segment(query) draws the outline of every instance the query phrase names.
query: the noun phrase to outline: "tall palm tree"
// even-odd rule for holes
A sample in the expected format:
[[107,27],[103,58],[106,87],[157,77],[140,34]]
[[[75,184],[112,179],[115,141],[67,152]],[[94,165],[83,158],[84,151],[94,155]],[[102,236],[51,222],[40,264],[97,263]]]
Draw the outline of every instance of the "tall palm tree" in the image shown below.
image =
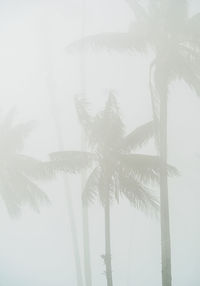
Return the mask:
[[[149,47],[153,53],[153,58],[149,68],[151,97],[153,114],[158,131],[158,138],[161,163],[160,186],[160,190],[161,238],[162,266],[162,286],[171,286],[171,248],[168,195],[168,184],[166,167],[167,157],[167,96],[169,92],[169,87],[172,81],[181,79],[199,95],[200,89],[200,13],[189,17],[187,0],[165,0],[147,1],[146,7],[139,4],[139,0],[125,0],[133,11],[136,19],[131,24],[128,32],[124,33],[104,33],[87,37],[81,40],[85,47],[89,46],[93,46],[97,48],[113,49],[119,51],[130,51],[135,50],[141,52],[148,51]],[[80,48],[80,40],[68,47],[68,50]]]
[[[111,255],[110,226],[110,204],[115,199],[119,200],[120,195],[126,197],[136,207],[143,210],[154,209],[158,209],[158,203],[146,184],[151,181],[159,181],[160,162],[159,157],[141,154],[135,154],[131,152],[140,147],[150,139],[153,135],[153,121],[139,127],[128,135],[124,136],[124,126],[119,114],[119,110],[114,95],[111,93],[103,111],[96,114],[96,116],[91,116],[88,112],[83,100],[77,101],[77,108],[80,121],[85,131],[91,151],[91,153],[87,152],[74,152],[68,151],[52,153],[51,158],[55,163],[57,169],[64,170],[65,166],[69,164],[70,160],[74,162],[74,167],[78,164],[81,168],[84,161],[87,165],[93,162],[92,169],[88,177],[83,193],[83,202],[93,202],[97,196],[103,205],[105,218],[105,254],[103,257],[105,262],[107,285],[113,286],[112,276]],[[174,172],[174,168],[170,167],[169,170]]]
[[35,211],[39,211],[40,203],[48,203],[49,201],[47,196],[40,188],[37,183],[40,179],[49,179],[52,175],[52,168],[48,162],[42,162],[29,156],[23,154],[22,152],[26,138],[32,129],[33,125],[31,122],[23,124],[14,124],[13,112],[9,112],[5,117],[0,119],[0,195],[5,204],[9,214],[12,216],[16,216],[20,214],[21,208],[24,205],[30,205]]

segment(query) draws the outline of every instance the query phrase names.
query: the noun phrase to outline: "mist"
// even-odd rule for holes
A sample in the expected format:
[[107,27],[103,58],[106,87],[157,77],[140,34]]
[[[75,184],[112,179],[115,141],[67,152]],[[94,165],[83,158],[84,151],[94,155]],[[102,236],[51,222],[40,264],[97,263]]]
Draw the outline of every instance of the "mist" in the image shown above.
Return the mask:
[[[104,33],[126,33],[131,30],[131,23],[137,19],[126,0],[95,0],[19,1],[3,0],[0,4],[0,35],[1,39],[0,52],[0,96],[1,102],[0,111],[1,125],[7,113],[12,110],[14,124],[34,121],[34,127],[28,135],[20,152],[43,163],[47,162],[56,174],[41,180],[36,180],[39,187],[48,198],[49,202],[39,201],[37,209],[23,199],[19,202],[20,208],[20,215],[10,215],[5,199],[4,176],[0,173],[1,214],[0,265],[1,286],[62,286],[66,285],[79,286],[132,286],[172,286],[200,286],[200,275],[198,270],[200,261],[200,218],[200,180],[199,174],[200,164],[200,101],[197,90],[191,86],[179,75],[169,84],[167,98],[168,114],[167,123],[167,162],[178,170],[178,175],[168,177],[168,184],[171,248],[171,270],[172,282],[162,282],[162,265],[160,215],[146,212],[121,195],[118,202],[114,197],[110,203],[110,235],[112,270],[112,283],[109,281],[105,249],[105,224],[104,211],[106,202],[97,195],[94,201],[88,204],[88,220],[91,275],[88,283],[85,262],[83,220],[84,214],[82,192],[91,169],[76,167],[76,161],[60,160],[66,162],[66,168],[56,164],[49,154],[65,151],[90,151],[103,156],[103,150],[96,143],[87,145],[80,118],[77,111],[76,98],[84,98],[93,122],[96,114],[101,114],[109,100],[109,95],[113,95],[119,108],[119,116],[124,125],[123,138],[137,128],[154,119],[149,84],[149,66],[154,56],[154,51],[121,50],[105,48],[101,42],[87,46],[88,36]],[[161,147],[157,147],[155,143],[158,134],[136,147],[133,153],[157,156]],[[200,12],[200,4],[195,0],[188,2],[189,17]],[[147,182],[147,186],[153,190],[152,194],[159,200],[160,183]],[[200,81],[199,58],[199,33],[196,37],[198,55],[195,68],[199,85]],[[77,280],[77,263],[73,247],[77,247],[80,260],[80,272]],[[21,187],[13,181],[15,193],[20,195]],[[137,1],[147,10],[150,1]],[[176,6],[174,12],[175,18],[179,19],[180,11]],[[67,46],[74,44],[75,48],[68,52]],[[8,203],[13,203],[15,195],[11,196]],[[152,173],[158,175],[152,166]],[[73,231],[78,242],[74,241]],[[5,151],[9,153],[9,144]],[[0,152],[0,162],[1,158],[3,148]],[[77,50],[77,40],[80,46]],[[1,141],[4,135],[2,130]]]

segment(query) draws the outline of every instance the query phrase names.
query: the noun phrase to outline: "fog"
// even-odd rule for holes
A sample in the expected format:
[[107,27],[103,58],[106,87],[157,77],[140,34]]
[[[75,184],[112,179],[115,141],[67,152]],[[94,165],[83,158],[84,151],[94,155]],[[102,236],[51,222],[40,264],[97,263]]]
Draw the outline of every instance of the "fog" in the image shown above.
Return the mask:
[[[74,102],[75,96],[84,92],[93,114],[103,109],[108,97],[110,90],[114,91],[126,129],[126,134],[152,119],[152,112],[149,88],[149,66],[151,55],[123,52],[90,49],[84,53],[78,52],[69,53],[65,47],[84,36],[107,32],[127,32],[134,15],[125,0],[84,0],[85,6],[83,10],[83,0],[16,1],[2,0],[0,4],[0,36],[1,40],[0,51],[0,113],[4,114],[15,106],[15,122],[35,120],[36,124],[26,142],[23,153],[46,161],[50,152],[60,151],[54,116],[55,111],[60,127],[64,150],[81,150],[81,129]],[[10,217],[3,201],[0,201],[1,210],[0,221],[1,229],[0,248],[0,286],[54,286],[77,285],[72,238],[66,192],[61,175],[46,182],[40,182],[41,187],[49,197],[50,203],[41,207],[38,214],[26,205],[22,206],[22,211],[19,217]],[[168,99],[168,162],[177,168],[180,175],[169,179],[169,191],[171,234],[172,271],[173,285],[180,286],[200,286],[199,264],[200,260],[200,210],[199,205],[200,191],[200,100],[193,91],[180,79],[171,84]],[[113,285],[161,286],[161,243],[159,217],[147,216],[141,211],[136,209],[126,199],[120,199],[119,204],[115,201],[111,205],[111,242]],[[89,208],[89,220],[92,285],[97,286],[106,285],[105,266],[102,256],[104,252],[104,211],[98,199]],[[81,175],[68,175],[68,180],[77,231],[78,243],[81,259],[82,275],[84,279],[81,184]],[[157,154],[152,140],[139,151],[149,154]],[[195,0],[190,2],[190,14],[200,12],[200,4]],[[155,192],[159,189],[157,185]]]

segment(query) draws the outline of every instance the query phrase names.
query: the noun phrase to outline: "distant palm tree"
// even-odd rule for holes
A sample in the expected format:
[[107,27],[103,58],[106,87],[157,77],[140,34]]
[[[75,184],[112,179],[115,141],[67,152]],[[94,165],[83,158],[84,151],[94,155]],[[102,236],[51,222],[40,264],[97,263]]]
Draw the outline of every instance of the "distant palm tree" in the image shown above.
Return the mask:
[[30,122],[23,124],[15,124],[13,121],[13,112],[9,112],[5,117],[0,119],[0,195],[5,204],[8,211],[11,216],[16,216],[20,214],[21,208],[24,205],[28,205],[36,211],[39,211],[40,204],[49,202],[48,198],[44,192],[39,187],[36,182],[42,179],[49,179],[52,175],[51,163],[39,161],[29,156],[22,154],[22,150],[26,139],[33,127],[32,122]]
[[151,97],[153,114],[156,124],[158,120],[159,139],[158,137],[161,163],[160,186],[161,237],[162,259],[162,286],[171,286],[171,252],[170,229],[169,217],[168,194],[168,184],[166,167],[167,157],[167,97],[169,90],[170,83],[178,79],[182,79],[199,95],[200,89],[200,13],[194,15],[190,17],[188,11],[188,7],[187,0],[162,0],[148,1],[146,6],[140,5],[139,0],[126,0],[135,15],[135,21],[131,24],[128,32],[122,33],[104,33],[86,37],[80,41],[74,43],[68,47],[68,50],[82,47],[84,42],[85,47],[90,46],[97,48],[104,48],[108,50],[127,51],[135,50],[141,52],[148,51],[149,47],[153,53],[153,59],[149,68]]
[[[156,199],[152,194],[146,184],[152,181],[159,181],[160,162],[159,157],[141,154],[134,154],[131,152],[146,143],[153,135],[153,121],[141,126],[128,135],[124,137],[124,126],[121,120],[115,97],[111,94],[107,102],[104,110],[93,117],[88,112],[83,100],[77,100],[77,108],[80,121],[85,131],[92,153],[86,152],[72,152],[68,151],[52,153],[51,158],[56,165],[56,169],[64,170],[65,166],[69,167],[69,162],[74,162],[74,167],[77,165],[82,168],[84,160],[87,166],[93,162],[93,168],[87,180],[83,194],[83,199],[85,203],[93,202],[96,197],[99,198],[104,208],[105,218],[105,256],[103,256],[105,262],[107,285],[112,286],[111,248],[110,235],[110,204],[114,199],[119,200],[120,195],[126,197],[136,207],[143,210],[154,209],[158,209],[158,204]],[[169,170],[174,172],[174,168],[170,167]]]

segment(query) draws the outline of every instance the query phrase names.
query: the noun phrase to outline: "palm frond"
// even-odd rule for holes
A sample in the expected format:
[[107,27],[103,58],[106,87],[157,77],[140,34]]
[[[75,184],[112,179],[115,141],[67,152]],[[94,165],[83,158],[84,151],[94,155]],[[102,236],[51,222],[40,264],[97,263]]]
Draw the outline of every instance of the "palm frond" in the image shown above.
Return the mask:
[[172,33],[174,28],[175,33],[176,32],[181,29],[187,19],[188,15],[188,0],[180,0],[172,1],[174,0],[170,0],[166,1],[160,1],[161,3],[161,7],[160,11],[161,15],[162,15],[171,31]]
[[33,182],[23,175],[18,172],[10,172],[9,175],[5,176],[5,175],[0,177],[0,190],[1,196],[7,208],[8,212],[11,216],[17,216],[21,213],[21,209],[23,205],[28,205],[35,211],[39,212],[39,209],[40,205],[46,203],[44,204],[49,203],[49,200],[46,194]]
[[47,162],[42,162],[31,157],[19,154],[23,147],[25,139],[30,133],[34,125],[32,121],[22,124],[14,124],[14,111],[10,111],[0,123],[0,159],[1,163],[0,170],[0,194],[5,203],[6,206],[9,213],[14,216],[19,214],[23,204],[31,206],[34,210],[39,211],[40,202],[48,202],[48,198],[44,192],[30,179],[50,178],[52,175],[52,169],[50,173],[50,168]]
[[177,44],[173,43],[169,44],[164,51],[163,49],[163,54],[157,57],[154,71],[154,75],[155,89],[158,97],[163,94],[167,94],[169,87],[170,83],[176,80],[183,80],[191,88],[198,94],[200,94],[200,49],[189,40]]
[[12,164],[12,169],[17,170],[26,176],[33,179],[38,180],[48,180],[52,178],[55,174],[54,165],[52,161],[41,161],[29,156],[20,154],[19,154],[12,156],[12,161],[9,163]]
[[131,177],[127,177],[123,175],[124,176],[121,176],[119,181],[121,192],[133,205],[134,207],[143,211],[147,213],[148,211],[158,212],[159,208],[159,204],[157,199],[148,188],[138,182]]
[[87,205],[90,203],[94,203],[94,201],[96,198],[98,194],[99,188],[99,184],[100,174],[101,170],[100,167],[96,167],[90,174],[88,178],[82,194],[83,203],[86,205]]
[[[160,166],[160,158],[157,156],[153,156],[141,154],[130,154],[128,155],[120,155],[120,164],[125,174],[129,175],[133,175],[138,181],[144,183],[155,182],[159,182]],[[177,176],[178,172],[176,168],[172,166],[168,165],[165,167],[167,168],[168,176]]]
[[140,52],[145,50],[146,46],[144,42],[145,41],[141,41],[140,37],[134,37],[132,33],[122,33],[112,32],[108,32],[106,33],[102,33],[95,35],[88,36],[74,42],[67,47],[67,51],[70,52],[74,52],[81,51],[84,47],[84,50],[92,49],[99,50],[111,51],[122,52],[131,52],[136,51]]
[[100,173],[99,182],[99,198],[102,205],[104,207],[108,199],[111,204],[115,198],[115,188],[114,181],[112,176],[112,172],[108,172],[110,171],[106,169],[108,168],[102,168]]
[[154,133],[154,123],[155,122],[151,121],[137,128],[132,132],[123,138],[122,144],[121,148],[126,152],[129,152],[136,149],[141,147],[145,144],[153,137]]
[[138,0],[126,0],[126,2],[127,2],[129,6],[132,10],[134,14],[137,19],[137,20],[141,21],[142,20],[146,20],[148,17],[148,15],[146,11],[142,5],[141,6]]
[[[122,121],[119,109],[116,98],[113,91],[110,91],[108,99],[106,103],[104,111],[102,113],[102,120],[108,125],[110,125],[109,128],[111,133],[114,128],[118,134],[119,137],[123,136],[124,130],[124,125]],[[111,129],[112,127],[112,131]]]
[[110,94],[103,111],[98,113],[95,117],[93,123],[92,130],[91,134],[92,134],[91,142],[92,142],[97,145],[101,148],[106,148],[111,150],[112,149],[119,145],[119,143],[122,139],[124,134],[124,125],[121,119],[121,118],[115,97],[111,91]]
[[52,161],[53,168],[57,171],[62,171],[72,173],[80,172],[82,170],[91,166],[94,161],[96,160],[96,156],[94,153],[78,151],[62,151],[60,152],[55,152],[50,154],[50,158]]
[[87,136],[90,138],[92,136],[91,132],[92,128],[93,118],[89,113],[88,108],[88,104],[85,98],[79,96],[75,98],[75,104],[78,117],[80,123]]
[[194,51],[193,54],[191,50],[189,51],[191,52],[179,54],[179,60],[176,64],[175,66],[177,77],[185,81],[186,85],[187,83],[189,87],[195,91],[198,96],[200,95],[200,53],[197,53],[197,55]]
[[199,43],[200,39],[200,28],[199,30],[200,24],[200,13],[198,13],[189,18],[184,27],[184,31],[187,38],[188,40],[188,38],[194,41]]
[[159,158],[160,157],[141,154],[130,154],[126,155],[120,155],[120,164],[125,174],[129,175],[133,175],[134,177],[138,179],[138,181],[145,183],[154,182],[159,182],[160,161]]

